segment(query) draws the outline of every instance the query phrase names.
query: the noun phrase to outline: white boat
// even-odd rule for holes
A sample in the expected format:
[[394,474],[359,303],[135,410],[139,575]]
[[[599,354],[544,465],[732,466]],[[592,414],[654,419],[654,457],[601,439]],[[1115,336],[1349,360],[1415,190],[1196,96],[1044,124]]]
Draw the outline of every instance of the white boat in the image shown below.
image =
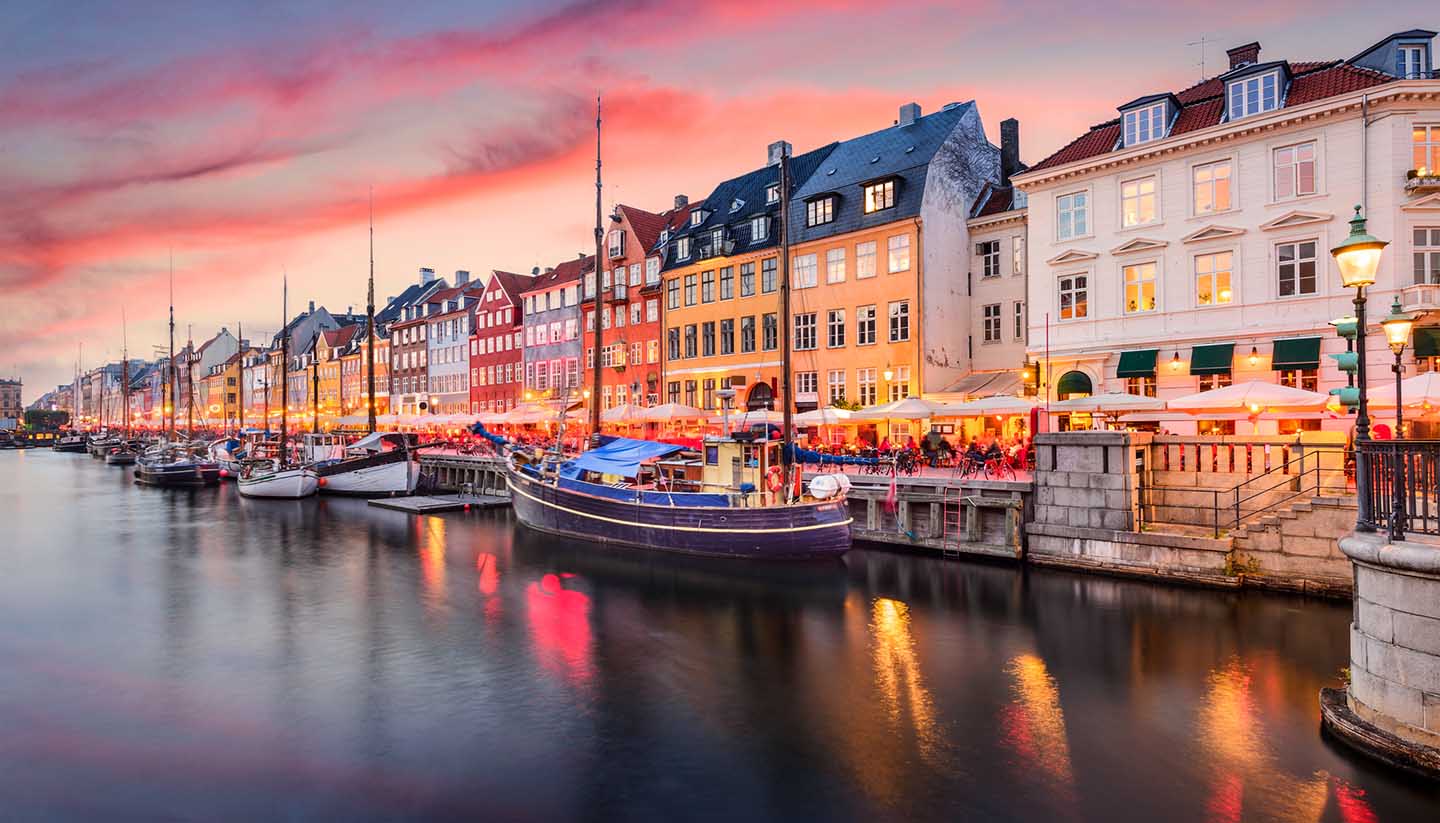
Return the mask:
[[238,479],[238,489],[241,496],[258,498],[299,499],[315,494],[319,484],[319,478],[313,468],[305,466],[282,467],[278,459],[271,459],[247,461]]
[[327,494],[363,496],[403,495],[413,493],[418,483],[420,472],[417,455],[411,450],[414,445],[414,436],[394,433],[375,433],[365,437],[345,449],[342,458],[318,461],[313,467],[319,476],[321,492]]
[[247,453],[246,445],[243,441],[233,438],[222,438],[211,443],[208,448],[209,457],[222,468],[222,477],[238,478],[243,469],[243,462]]

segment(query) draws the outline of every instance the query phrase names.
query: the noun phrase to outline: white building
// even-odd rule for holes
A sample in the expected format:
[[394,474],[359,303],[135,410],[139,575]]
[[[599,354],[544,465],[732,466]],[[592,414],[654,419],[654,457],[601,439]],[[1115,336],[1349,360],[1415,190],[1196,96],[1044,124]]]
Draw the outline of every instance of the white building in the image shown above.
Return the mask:
[[[1258,42],[1231,49],[1229,71],[1182,91],[1146,95],[1119,107],[1120,116],[1099,125],[1013,180],[1029,199],[1029,356],[1039,363],[1042,398],[1125,390],[1167,398],[1244,380],[1274,381],[1323,392],[1346,382],[1327,355],[1346,349],[1327,322],[1353,312],[1352,293],[1342,287],[1329,249],[1344,240],[1355,205],[1364,203],[1370,234],[1391,241],[1369,299],[1368,362],[1373,386],[1388,378],[1391,356],[1376,325],[1398,292],[1415,308],[1440,308],[1440,186],[1422,170],[1440,165],[1440,82],[1433,69],[1430,31],[1413,30],[1388,37],[1347,60],[1312,62],[1262,61]],[[1302,427],[1349,428],[1348,418],[1319,421],[1263,421],[1261,431]],[[1431,330],[1420,329],[1413,348],[1428,368],[1440,353]]]

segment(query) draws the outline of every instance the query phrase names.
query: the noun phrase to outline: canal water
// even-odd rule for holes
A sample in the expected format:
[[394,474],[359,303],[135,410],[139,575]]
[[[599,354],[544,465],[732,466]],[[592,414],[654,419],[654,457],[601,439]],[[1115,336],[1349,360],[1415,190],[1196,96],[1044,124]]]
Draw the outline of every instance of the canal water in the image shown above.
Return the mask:
[[1320,737],[1316,691],[1337,683],[1347,658],[1347,605],[1287,597],[1191,590],[1094,577],[857,549],[836,564],[753,568],[609,551],[526,532],[503,511],[415,518],[346,500],[249,501],[231,487],[179,493],[133,486],[127,472],[81,455],[0,451],[0,820],[388,820],[417,817],[499,820],[907,820],[1432,821],[1440,819],[1440,789],[1377,768]]

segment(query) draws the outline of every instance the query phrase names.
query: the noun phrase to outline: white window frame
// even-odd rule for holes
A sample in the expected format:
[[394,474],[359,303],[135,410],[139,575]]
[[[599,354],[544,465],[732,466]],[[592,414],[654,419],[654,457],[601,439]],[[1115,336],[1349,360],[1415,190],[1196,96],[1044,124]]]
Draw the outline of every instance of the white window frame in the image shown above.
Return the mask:
[[[1154,314],[1159,312],[1160,280],[1160,266],[1158,260],[1143,260],[1120,265],[1120,281],[1122,292],[1121,304],[1124,315],[1135,315]],[[1143,276],[1135,281],[1143,294],[1143,285],[1148,282],[1152,285],[1152,307],[1144,308],[1139,305],[1134,309],[1129,308],[1128,302],[1131,283],[1130,274],[1133,269],[1143,275],[1143,270],[1148,266],[1150,272],[1148,278]]]
[[[1206,216],[1228,212],[1236,209],[1235,160],[1232,156],[1192,165],[1190,173],[1191,193],[1190,211],[1192,216]],[[1222,179],[1227,181],[1226,188],[1227,203],[1223,208],[1216,205],[1217,201],[1218,181]],[[1199,204],[1199,193],[1205,189],[1209,190],[1211,208],[1201,210]],[[1209,180],[1201,181],[1199,178],[1202,172],[1208,173]],[[1223,177],[1217,174],[1223,167],[1225,172]]]
[[[1272,244],[1273,266],[1275,293],[1277,299],[1286,299],[1318,296],[1324,293],[1322,285],[1326,271],[1325,262],[1322,258],[1323,241],[1320,237],[1311,236],[1276,241]],[[1281,290],[1282,264],[1279,251],[1282,246],[1295,246],[1295,256],[1292,260],[1295,289],[1291,294],[1282,294]],[[1300,263],[1310,259],[1315,264],[1314,289],[1309,292],[1300,292]],[[1301,244],[1312,243],[1314,247],[1311,258],[1299,258]]]
[[1003,342],[1002,335],[1002,303],[994,303],[982,305],[982,344],[994,344]]
[[[887,270],[889,274],[894,274],[909,271],[912,267],[910,234],[906,233],[887,237]],[[903,265],[897,265],[897,260],[903,256]],[[903,250],[903,255],[898,253]]]
[[846,371],[842,369],[830,369],[827,374],[828,402],[832,406],[841,401],[846,399]]
[[806,203],[806,227],[813,227],[830,223],[834,218],[834,197],[828,195],[811,200]]
[[[1056,278],[1056,320],[1062,323],[1089,319],[1089,288],[1093,281],[1093,273],[1089,270],[1060,273]],[[1071,297],[1071,317],[1064,317],[1064,299],[1067,294]],[[1083,305],[1083,313],[1076,314],[1076,309]],[[1076,300],[1078,296],[1083,296],[1083,300]],[[1084,279],[1077,284],[1076,279]]]
[[1416,225],[1411,229],[1412,253],[1412,282],[1416,285],[1440,285],[1440,225]]
[[[1226,90],[1226,101],[1227,121],[1231,122],[1251,116],[1276,110],[1281,106],[1283,95],[1279,70],[1274,70],[1245,77],[1228,83]],[[1267,105],[1266,90],[1268,80],[1270,94]]]
[[797,290],[812,288],[818,286],[818,258],[815,253],[795,256],[792,261],[792,288]]
[[[1195,308],[1214,308],[1232,305],[1236,302],[1234,292],[1237,279],[1235,269],[1235,262],[1239,257],[1238,252],[1232,249],[1217,249],[1212,251],[1200,252],[1192,255],[1192,296]],[[1201,301],[1201,277],[1207,277],[1211,279],[1210,289],[1212,298],[1206,302]],[[1226,286],[1220,287],[1218,276],[1222,271],[1226,276]],[[1222,255],[1228,257],[1225,268],[1218,268],[1219,259]],[[1208,270],[1202,272],[1202,262],[1208,259],[1210,263]],[[1229,297],[1221,300],[1221,292],[1229,291]]]
[[1166,115],[1168,104],[1163,100],[1157,103],[1125,112],[1123,116],[1123,126],[1124,142],[1127,147],[1161,139],[1166,136],[1168,125]]
[[878,273],[878,244],[874,240],[856,243],[856,280],[876,277]]
[[[1064,241],[1093,236],[1093,222],[1090,218],[1091,192],[1088,188],[1055,195],[1055,232],[1057,241]],[[1076,231],[1076,215],[1083,224],[1080,231]],[[1069,228],[1066,232],[1067,218]]]
[[825,281],[827,284],[842,283],[846,281],[846,270],[845,247],[826,249],[826,277]]
[[[1161,220],[1160,189],[1159,174],[1149,174],[1120,181],[1120,209],[1119,222],[1122,229],[1131,229],[1155,224]],[[1134,222],[1130,222],[1127,212],[1130,203],[1135,203],[1136,218]],[[1148,199],[1151,213],[1149,219],[1141,219],[1141,212]],[[1142,189],[1147,183],[1151,189],[1147,192]]]
[[[1397,47],[1396,60],[1397,75],[1402,79],[1416,79],[1424,77],[1427,71],[1426,60],[1426,46],[1418,44],[1402,44]],[[1413,61],[1408,57],[1414,55]]]
[[1416,123],[1411,126],[1411,169],[1418,172],[1423,168],[1428,175],[1440,175],[1440,124]]
[[[1309,139],[1271,148],[1270,159],[1272,195],[1275,202],[1282,202],[1314,196],[1319,193],[1321,187],[1320,174],[1320,148],[1318,139]],[[1307,162],[1311,167],[1310,191],[1301,191],[1302,169]],[[1286,169],[1285,178],[1290,189],[1289,194],[1281,194],[1281,169]],[[1308,161],[1300,159],[1301,149],[1309,146],[1311,156]],[[1293,153],[1293,159],[1282,165],[1285,153]]]
[[759,216],[751,219],[751,243],[755,243],[762,242],[768,239],[768,230],[769,218],[766,216]]
[[864,186],[862,207],[865,214],[871,214],[893,208],[896,203],[895,193],[896,183],[895,179],[889,179],[880,182]]

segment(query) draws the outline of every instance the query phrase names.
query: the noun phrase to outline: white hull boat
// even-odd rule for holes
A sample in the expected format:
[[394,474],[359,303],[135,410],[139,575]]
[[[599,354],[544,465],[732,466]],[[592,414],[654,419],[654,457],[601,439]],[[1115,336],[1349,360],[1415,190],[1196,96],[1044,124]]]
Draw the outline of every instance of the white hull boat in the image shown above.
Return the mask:
[[[367,496],[403,495],[413,493],[418,482],[420,473],[418,462],[411,460],[400,460],[383,464],[347,469],[331,474],[322,472],[323,484],[321,489],[324,494]],[[335,468],[344,468],[343,463],[348,461],[344,461]]]
[[308,467],[277,468],[272,465],[251,465],[247,466],[238,481],[238,489],[241,496],[259,498],[298,499],[310,496],[316,493],[319,480],[314,470]]

